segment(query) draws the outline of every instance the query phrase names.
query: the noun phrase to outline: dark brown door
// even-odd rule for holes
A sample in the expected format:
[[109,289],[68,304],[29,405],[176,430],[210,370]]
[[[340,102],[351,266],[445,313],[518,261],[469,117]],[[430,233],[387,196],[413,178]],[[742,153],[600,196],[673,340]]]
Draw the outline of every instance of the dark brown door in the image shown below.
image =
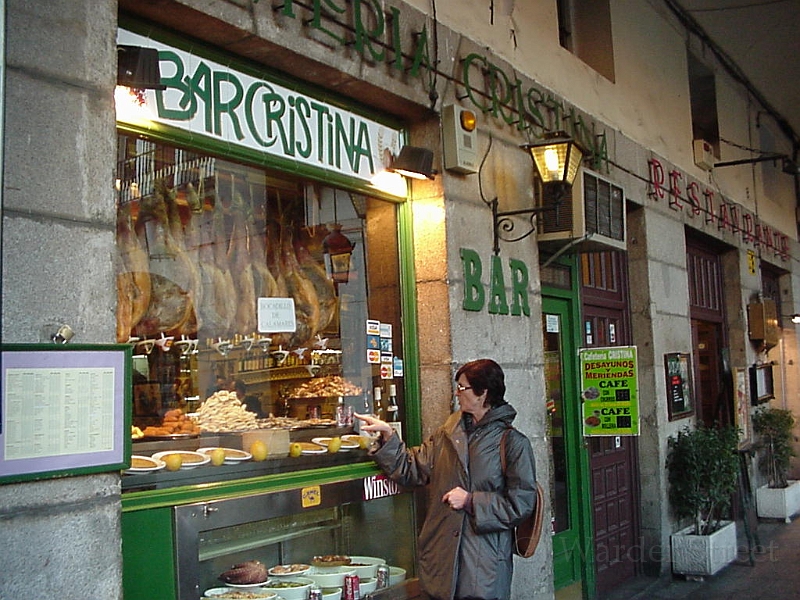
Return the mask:
[[697,418],[707,426],[726,425],[733,422],[733,386],[725,333],[722,268],[719,251],[696,240],[687,239],[687,264],[692,335],[694,372]]
[[[637,568],[635,545],[638,535],[638,508],[636,498],[636,438],[630,436],[588,437],[588,443],[592,489],[596,583],[598,593],[607,592],[636,574]],[[625,255],[617,252],[586,254],[582,256],[582,283],[583,347],[603,347],[630,344]]]
[[724,384],[727,376],[724,372],[721,350],[722,329],[719,323],[697,320],[692,320],[692,333],[694,352],[696,391],[696,395],[699,401],[697,408],[697,418],[708,427],[732,423],[732,393],[729,393]]

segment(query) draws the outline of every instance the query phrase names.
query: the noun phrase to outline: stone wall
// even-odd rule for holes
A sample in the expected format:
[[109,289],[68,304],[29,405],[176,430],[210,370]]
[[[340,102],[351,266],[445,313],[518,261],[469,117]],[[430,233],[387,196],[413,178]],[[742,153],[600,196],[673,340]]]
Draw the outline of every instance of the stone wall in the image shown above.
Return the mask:
[[[114,0],[6,0],[6,70],[5,125],[2,206],[2,338],[4,342],[37,343],[51,324],[69,324],[76,333],[75,342],[104,343],[115,342],[115,287],[114,283],[115,223],[114,187],[115,123],[113,92],[115,83],[117,6]],[[120,476],[115,473],[0,486],[0,545],[3,549],[3,575],[0,579],[0,597],[15,600],[121,598]]]

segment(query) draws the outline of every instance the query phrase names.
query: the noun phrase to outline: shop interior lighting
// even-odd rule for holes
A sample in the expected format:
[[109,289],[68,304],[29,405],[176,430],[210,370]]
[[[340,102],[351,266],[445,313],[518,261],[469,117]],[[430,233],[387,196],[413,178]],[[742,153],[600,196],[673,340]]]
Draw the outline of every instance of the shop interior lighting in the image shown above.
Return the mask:
[[125,45],[117,45],[118,65],[117,85],[123,86],[135,89],[154,89],[163,90],[167,88],[161,82],[158,51],[153,48]]
[[[583,156],[583,151],[572,138],[562,131],[556,131],[545,135],[543,139],[535,143],[522,145],[530,153],[542,184],[541,204],[529,208],[507,211],[499,211],[497,197],[490,204],[493,215],[494,247],[495,254],[499,254],[499,241],[515,242],[527,238],[535,231],[535,216],[541,212],[557,210],[570,189],[577,175]],[[514,223],[510,216],[530,216],[530,228],[520,235],[512,238],[502,237],[501,232],[510,233],[514,228]]]
[[399,154],[393,161],[391,167],[387,170],[401,175],[408,178],[419,179],[434,179],[437,172],[433,167],[433,152],[426,148],[405,145],[401,150]]

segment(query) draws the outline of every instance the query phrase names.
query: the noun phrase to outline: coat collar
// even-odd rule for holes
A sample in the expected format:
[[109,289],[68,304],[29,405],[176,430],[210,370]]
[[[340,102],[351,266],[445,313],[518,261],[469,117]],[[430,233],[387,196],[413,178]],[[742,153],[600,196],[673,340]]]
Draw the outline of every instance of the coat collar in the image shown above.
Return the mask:
[[[447,437],[449,438],[464,469],[468,471],[469,461],[469,455],[468,446],[469,438],[463,424],[464,414],[460,409],[450,415],[444,423],[443,429]],[[478,428],[483,428],[494,422],[502,422],[504,428],[511,427],[513,421],[516,416],[516,411],[509,404],[505,404],[498,407],[493,408],[486,414],[477,427]]]

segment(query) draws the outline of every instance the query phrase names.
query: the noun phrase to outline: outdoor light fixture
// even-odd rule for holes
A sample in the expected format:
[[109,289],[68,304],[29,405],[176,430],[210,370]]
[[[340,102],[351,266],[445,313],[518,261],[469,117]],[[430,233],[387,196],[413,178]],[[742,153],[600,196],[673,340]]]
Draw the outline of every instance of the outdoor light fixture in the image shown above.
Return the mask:
[[328,273],[337,288],[339,283],[345,283],[349,282],[351,256],[355,246],[342,232],[342,225],[335,222],[327,225],[329,233],[322,242],[326,265],[328,269]]
[[[535,232],[534,218],[539,213],[558,209],[563,199],[570,189],[577,175],[583,156],[583,151],[572,138],[562,131],[547,133],[539,142],[520,146],[530,152],[542,183],[541,205],[510,211],[498,211],[498,199],[496,198],[490,202],[493,215],[494,237],[494,253],[499,254],[499,239],[509,242],[520,241]],[[511,238],[502,237],[500,232],[511,233],[515,227],[511,216],[530,215],[530,227],[524,234]]]
[[433,167],[433,152],[426,148],[405,145],[401,150],[399,154],[393,161],[391,165],[387,170],[401,175],[405,177],[416,179],[434,179],[437,172]]
[[166,86],[161,84],[158,53],[157,49],[125,45],[117,45],[118,67],[117,85],[123,86],[135,89],[152,89],[165,90]]
[[800,314],[796,314],[798,313],[791,315],[791,320],[793,324],[800,324]]

